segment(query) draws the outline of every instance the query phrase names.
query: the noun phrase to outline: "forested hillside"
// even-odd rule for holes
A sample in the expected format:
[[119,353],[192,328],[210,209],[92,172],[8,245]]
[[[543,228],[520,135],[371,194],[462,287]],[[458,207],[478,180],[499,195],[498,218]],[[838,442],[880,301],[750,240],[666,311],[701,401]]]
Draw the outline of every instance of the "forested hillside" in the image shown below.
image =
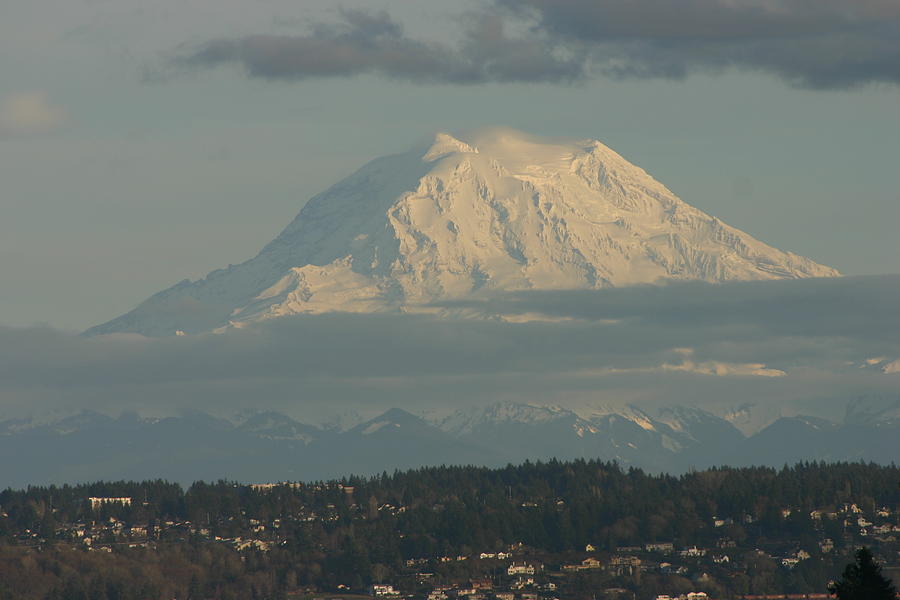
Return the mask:
[[[503,468],[438,467],[338,481],[250,486],[228,482],[196,483],[186,490],[168,482],[114,482],[3,491],[0,495],[0,598],[276,598],[308,591],[362,591],[371,583],[385,581],[404,593],[423,596],[440,587],[445,595],[477,578],[490,578],[494,590],[512,586],[509,564],[541,565],[530,586],[555,585],[548,597],[588,597],[599,589],[627,589],[642,596],[701,587],[715,597],[768,593],[821,592],[852,549],[865,542],[891,564],[898,560],[900,468],[891,465],[806,463],[778,470],[767,468],[717,468],[676,477],[652,475],[602,462],[580,461],[531,463]],[[577,565],[593,557],[598,565],[575,569]]]

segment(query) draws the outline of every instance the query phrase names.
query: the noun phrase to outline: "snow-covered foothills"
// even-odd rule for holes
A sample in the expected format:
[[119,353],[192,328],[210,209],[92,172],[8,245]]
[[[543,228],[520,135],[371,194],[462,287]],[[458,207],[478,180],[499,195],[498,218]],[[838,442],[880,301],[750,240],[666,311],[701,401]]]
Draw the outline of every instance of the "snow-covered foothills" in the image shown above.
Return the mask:
[[[562,407],[503,402],[459,411],[447,418],[425,418],[394,408],[346,429],[310,425],[273,411],[248,412],[233,421],[200,414],[144,420],[132,414],[115,418],[86,411],[48,423],[24,419],[0,422],[0,452],[22,457],[0,467],[5,483],[12,486],[91,479],[138,479],[162,477],[187,484],[198,479],[234,479],[253,482],[292,479],[309,480],[441,464],[467,464],[497,466],[529,460],[597,458],[656,472],[677,472],[723,464],[779,466],[801,460],[858,460],[887,463],[900,453],[900,400],[871,400],[852,403],[840,423],[803,415],[781,417],[748,436],[726,418],[696,408],[675,406],[649,411],[631,405],[615,409],[595,407],[579,413]],[[743,412],[753,413],[757,407],[744,406]]]
[[541,139],[508,129],[493,128],[458,137],[438,133],[432,143],[403,154],[376,159],[308,202],[291,224],[252,260],[215,271],[197,282],[184,281],[149,298],[130,313],[87,331],[92,335],[120,332],[157,336],[214,331],[284,315],[331,312],[447,312],[433,305],[466,298],[485,298],[498,291],[606,288],[680,280],[714,282],[838,276],[838,271],[794,254],[775,249],[683,202],[659,182],[596,140]]

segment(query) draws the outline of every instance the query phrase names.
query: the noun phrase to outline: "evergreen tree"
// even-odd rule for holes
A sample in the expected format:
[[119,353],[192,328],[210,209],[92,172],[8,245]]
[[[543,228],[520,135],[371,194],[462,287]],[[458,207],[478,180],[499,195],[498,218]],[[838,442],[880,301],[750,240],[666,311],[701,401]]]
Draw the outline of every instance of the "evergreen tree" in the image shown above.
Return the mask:
[[838,600],[895,600],[897,592],[891,581],[881,574],[881,567],[874,559],[872,554],[867,548],[863,547],[856,552],[856,560],[845,568],[841,580],[830,585],[828,590],[837,596]]

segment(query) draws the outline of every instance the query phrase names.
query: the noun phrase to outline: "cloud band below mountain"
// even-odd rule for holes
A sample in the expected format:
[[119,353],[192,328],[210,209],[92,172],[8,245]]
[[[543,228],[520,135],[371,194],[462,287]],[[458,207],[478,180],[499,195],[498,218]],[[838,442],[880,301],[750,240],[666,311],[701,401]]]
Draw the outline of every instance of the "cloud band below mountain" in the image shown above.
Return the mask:
[[489,304],[490,311],[512,315],[537,312],[555,319],[520,323],[473,319],[451,320],[423,316],[326,314],[286,317],[227,333],[157,339],[118,337],[86,338],[45,329],[0,329],[0,409],[7,417],[57,407],[170,413],[188,408],[220,413],[250,407],[278,409],[307,419],[346,408],[376,410],[391,406],[452,409],[464,405],[506,400],[541,403],[684,404],[711,406],[764,402],[780,408],[807,402],[803,412],[835,418],[853,398],[868,395],[899,395],[898,374],[885,372],[884,365],[900,357],[900,316],[895,299],[900,295],[900,276],[720,284],[687,284],[594,291],[524,293]]

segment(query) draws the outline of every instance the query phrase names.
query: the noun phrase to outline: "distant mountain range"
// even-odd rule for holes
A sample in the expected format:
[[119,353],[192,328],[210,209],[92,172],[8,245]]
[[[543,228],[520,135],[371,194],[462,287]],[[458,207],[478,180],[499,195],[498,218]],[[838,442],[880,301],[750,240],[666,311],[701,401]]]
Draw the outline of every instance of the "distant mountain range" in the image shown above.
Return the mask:
[[21,487],[30,484],[94,480],[162,478],[186,483],[222,478],[248,482],[310,480],[442,464],[468,464],[494,466],[531,460],[599,458],[656,472],[679,472],[716,465],[780,465],[805,460],[894,462],[900,456],[900,400],[880,403],[876,409],[850,408],[842,424],[804,416],[780,418],[748,437],[727,419],[696,408],[674,406],[651,413],[636,407],[615,410],[573,411],[562,407],[506,403],[459,412],[441,419],[428,420],[396,408],[347,429],[306,424],[276,412],[255,412],[235,422],[200,413],[151,420],[128,413],[116,418],[93,412],[84,412],[52,422],[39,423],[26,420],[0,421],[0,455],[8,458],[0,466],[0,486]]
[[153,337],[221,330],[292,314],[334,312],[441,312],[434,304],[517,290],[595,289],[682,280],[713,282],[837,276],[839,272],[796,254],[776,249],[684,202],[663,185],[599,141],[540,138],[509,129],[491,128],[455,137],[441,132],[428,144],[398,155],[378,158],[307,202],[296,218],[253,259],[212,272],[198,282],[185,280],[153,296],[128,313],[87,331],[89,335],[130,332]]

